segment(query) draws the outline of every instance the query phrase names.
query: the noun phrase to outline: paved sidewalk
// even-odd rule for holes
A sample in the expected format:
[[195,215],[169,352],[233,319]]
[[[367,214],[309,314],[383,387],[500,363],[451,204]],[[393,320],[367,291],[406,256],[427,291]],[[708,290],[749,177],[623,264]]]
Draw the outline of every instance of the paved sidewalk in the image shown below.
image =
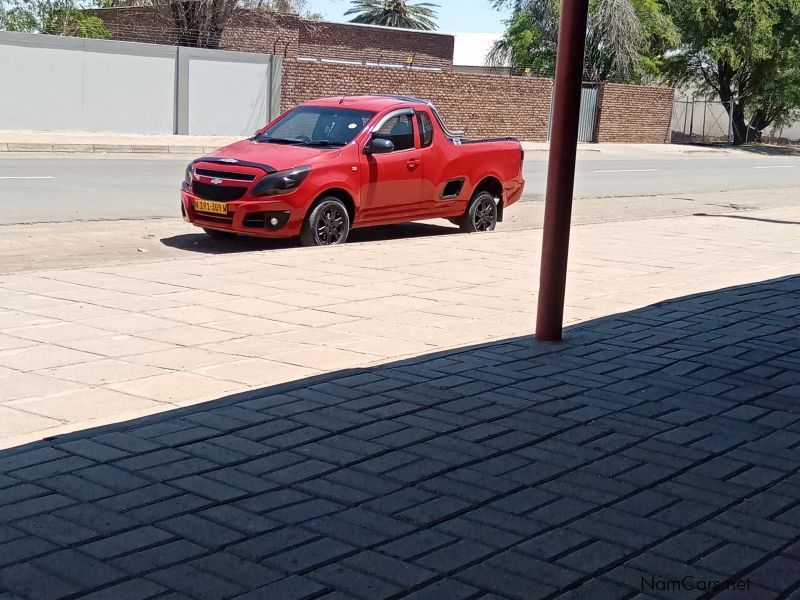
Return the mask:
[[698,598],[713,595],[713,582],[732,581],[721,599],[800,598],[800,276],[682,298],[572,327],[564,344],[539,344],[525,337],[370,368],[338,372],[166,414],[0,452],[0,596],[3,600],[59,598],[259,600],[503,599],[578,598],[589,600]]
[[[527,230],[478,235],[447,235],[354,244],[331,248],[291,248],[212,255],[187,253],[186,258],[154,262],[0,275],[0,448],[214,399],[229,394],[347,368],[365,366],[491,340],[530,334],[533,328],[541,231]],[[574,228],[566,318],[571,323],[633,309],[674,296],[797,273],[800,257],[796,233],[800,209],[790,207],[726,215],[695,216],[625,223],[590,224]]]

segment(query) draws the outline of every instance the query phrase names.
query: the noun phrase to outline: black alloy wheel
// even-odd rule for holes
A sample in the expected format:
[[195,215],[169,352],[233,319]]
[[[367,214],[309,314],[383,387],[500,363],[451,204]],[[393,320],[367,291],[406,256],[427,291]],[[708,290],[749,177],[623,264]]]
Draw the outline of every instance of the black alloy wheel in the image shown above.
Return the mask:
[[468,233],[477,232],[486,232],[494,230],[497,223],[498,213],[498,209],[496,201],[491,193],[485,191],[477,194],[472,200],[460,223],[461,230]]
[[342,202],[336,198],[328,197],[312,209],[305,222],[300,236],[302,244],[306,246],[317,246],[334,245],[344,243],[348,236],[350,228],[350,219],[348,211]]

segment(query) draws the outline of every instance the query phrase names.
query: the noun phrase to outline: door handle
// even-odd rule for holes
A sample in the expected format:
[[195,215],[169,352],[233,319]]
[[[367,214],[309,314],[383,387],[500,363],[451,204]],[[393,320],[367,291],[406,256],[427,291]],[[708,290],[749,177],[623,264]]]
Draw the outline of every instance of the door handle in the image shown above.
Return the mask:
[[409,159],[407,162],[407,166],[410,168],[414,168],[418,166],[421,162],[417,159]]

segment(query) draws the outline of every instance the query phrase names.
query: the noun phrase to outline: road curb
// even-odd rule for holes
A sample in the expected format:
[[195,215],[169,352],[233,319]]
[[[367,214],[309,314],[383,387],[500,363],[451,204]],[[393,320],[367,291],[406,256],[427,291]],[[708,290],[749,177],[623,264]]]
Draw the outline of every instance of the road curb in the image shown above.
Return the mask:
[[104,153],[169,154],[200,154],[216,150],[220,146],[184,146],[180,145],[176,146],[152,144],[95,144],[73,143],[48,143],[34,142],[28,143],[0,142],[0,152],[70,153]]

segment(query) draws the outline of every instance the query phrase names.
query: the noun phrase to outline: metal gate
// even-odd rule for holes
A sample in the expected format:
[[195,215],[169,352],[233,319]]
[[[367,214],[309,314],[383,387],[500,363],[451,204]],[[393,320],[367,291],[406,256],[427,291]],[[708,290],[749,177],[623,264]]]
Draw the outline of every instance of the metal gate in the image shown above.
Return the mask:
[[[595,131],[597,116],[597,102],[598,88],[596,85],[584,84],[582,89],[579,122],[578,142],[595,142]],[[551,93],[550,114],[548,121],[548,141],[550,140],[551,134],[554,93]]]
[[728,143],[732,142],[732,133],[730,117],[726,105],[720,101],[698,100],[691,98],[680,98],[675,100],[672,117],[670,141],[674,143],[699,143],[703,144]]
[[597,112],[597,103],[598,87],[583,87],[581,97],[578,142],[595,142],[595,131]]

